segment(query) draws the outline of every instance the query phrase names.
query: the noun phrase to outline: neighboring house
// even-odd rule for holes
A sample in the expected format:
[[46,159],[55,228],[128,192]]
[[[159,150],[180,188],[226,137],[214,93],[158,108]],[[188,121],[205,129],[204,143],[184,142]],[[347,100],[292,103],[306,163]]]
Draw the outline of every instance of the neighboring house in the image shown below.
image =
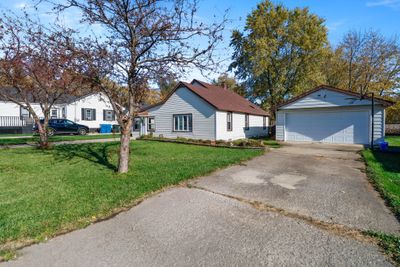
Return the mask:
[[[66,96],[58,100],[50,112],[50,118],[63,118],[68,119],[74,122],[88,126],[93,131],[100,129],[100,124],[117,124],[111,103],[105,95],[101,93],[94,93],[82,96]],[[19,123],[23,124],[25,120],[30,120],[32,116],[29,112],[13,102],[7,101],[0,99],[0,127],[6,127],[15,126]],[[40,117],[44,117],[43,116],[39,103],[31,103],[32,106]]]
[[392,102],[379,98],[375,98],[374,105],[374,114],[372,118],[372,99],[369,97],[360,98],[359,94],[345,90],[323,85],[322,85],[286,102],[279,106],[276,116],[276,139],[282,141],[300,141],[345,144],[370,144],[373,136],[374,144],[384,140],[385,130],[385,108],[393,104]]
[[151,134],[158,137],[174,138],[179,137],[195,139],[212,140],[233,140],[250,137],[265,136],[268,134],[268,130],[269,118],[267,113],[259,107],[233,92],[227,89],[196,80],[189,83],[180,82],[176,87],[162,102],[145,108],[141,110],[139,117],[135,119],[133,135],[137,137],[142,135]]

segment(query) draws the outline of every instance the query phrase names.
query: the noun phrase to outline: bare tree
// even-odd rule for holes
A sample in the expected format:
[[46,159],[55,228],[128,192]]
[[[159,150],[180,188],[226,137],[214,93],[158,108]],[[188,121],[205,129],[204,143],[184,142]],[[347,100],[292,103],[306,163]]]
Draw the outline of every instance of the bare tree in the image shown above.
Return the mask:
[[353,31],[346,34],[338,49],[341,50],[341,56],[347,73],[346,77],[348,89],[358,91],[362,96],[370,92],[374,92],[380,95],[389,94],[395,89],[399,88],[400,74],[400,49],[397,38],[386,38],[378,32],[372,31],[361,32]]
[[[4,99],[12,102],[29,111],[38,127],[40,138],[40,145],[43,149],[48,147],[48,133],[47,131],[50,111],[57,101],[58,101],[68,94],[73,94],[82,89],[82,85],[84,81],[76,71],[74,60],[73,51],[66,49],[69,38],[65,38],[70,32],[64,29],[52,32],[47,29],[35,21],[33,21],[26,15],[23,17],[11,17],[4,14],[0,21],[0,96]],[[37,103],[40,108],[35,108],[32,103]]]
[[[90,1],[66,0],[61,4],[55,3],[55,11],[62,12],[70,8],[78,8],[83,14],[82,21],[91,25],[101,26],[102,32],[97,36],[95,34],[80,41],[75,49],[79,49],[82,60],[87,69],[84,73],[92,82],[96,86],[109,97],[115,111],[117,120],[121,128],[121,140],[118,171],[122,173],[127,173],[129,166],[130,142],[133,120],[146,96],[146,85],[150,82],[155,82],[160,75],[185,72],[190,66],[205,70],[215,66],[213,52],[217,44],[222,39],[221,33],[226,20],[223,16],[219,22],[208,24],[196,20],[197,0],[100,0]],[[127,103],[126,106],[119,103]]]

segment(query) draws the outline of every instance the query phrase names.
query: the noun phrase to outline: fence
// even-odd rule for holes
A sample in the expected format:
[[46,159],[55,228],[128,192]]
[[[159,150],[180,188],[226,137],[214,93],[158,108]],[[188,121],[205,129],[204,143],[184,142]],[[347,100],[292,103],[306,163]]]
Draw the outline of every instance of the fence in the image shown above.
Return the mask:
[[26,126],[26,120],[18,116],[0,116],[0,127],[17,127]]
[[18,116],[0,116],[0,133],[5,134],[17,134],[32,133],[33,123],[32,119],[28,118],[29,119],[22,118]]
[[386,124],[385,127],[385,134],[388,135],[400,135],[400,123],[396,124]]

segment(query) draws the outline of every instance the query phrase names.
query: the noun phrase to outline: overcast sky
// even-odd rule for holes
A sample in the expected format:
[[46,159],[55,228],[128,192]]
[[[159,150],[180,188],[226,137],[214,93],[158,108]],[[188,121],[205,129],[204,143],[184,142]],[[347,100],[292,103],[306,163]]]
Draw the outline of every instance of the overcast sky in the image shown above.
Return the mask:
[[[388,37],[399,34],[400,18],[400,0],[302,0],[298,1],[292,0],[286,0],[274,2],[280,2],[289,7],[309,7],[310,11],[325,19],[325,24],[329,31],[329,40],[334,45],[339,43],[344,33],[352,29],[361,30],[374,29],[378,30]],[[216,52],[218,57],[224,60],[225,67],[221,68],[218,72],[207,77],[202,77],[198,71],[192,70],[185,79],[190,80],[194,78],[210,80],[226,70],[229,64],[232,51],[229,47],[229,40],[232,29],[242,29],[247,15],[254,9],[259,1],[253,0],[200,0],[200,9],[197,17],[206,21],[213,17],[211,15],[222,16],[227,9],[230,21],[224,33],[225,39]],[[39,11],[29,8],[30,1],[18,0],[0,0],[0,11],[19,13],[23,9],[38,16],[43,22],[53,20],[55,16],[48,12],[49,8],[44,5]],[[79,22],[79,12],[71,10],[63,16],[63,21],[67,26],[78,28],[83,32],[90,31],[88,27],[82,26]]]

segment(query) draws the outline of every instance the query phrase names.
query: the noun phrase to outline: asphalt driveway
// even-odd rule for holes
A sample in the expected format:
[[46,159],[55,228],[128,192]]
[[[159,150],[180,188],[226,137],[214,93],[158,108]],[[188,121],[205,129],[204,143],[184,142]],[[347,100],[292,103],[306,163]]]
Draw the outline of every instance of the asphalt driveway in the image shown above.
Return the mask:
[[390,262],[370,239],[359,234],[355,229],[375,229],[393,233],[399,233],[399,224],[366,180],[363,164],[357,152],[359,147],[324,146],[320,145],[295,145],[275,150],[239,166],[234,166],[191,182],[187,185],[168,190],[146,200],[139,205],[111,219],[53,239],[46,243],[31,246],[21,250],[19,259],[2,264],[6,266],[217,266],[294,266],[348,265],[365,266],[391,266]]

